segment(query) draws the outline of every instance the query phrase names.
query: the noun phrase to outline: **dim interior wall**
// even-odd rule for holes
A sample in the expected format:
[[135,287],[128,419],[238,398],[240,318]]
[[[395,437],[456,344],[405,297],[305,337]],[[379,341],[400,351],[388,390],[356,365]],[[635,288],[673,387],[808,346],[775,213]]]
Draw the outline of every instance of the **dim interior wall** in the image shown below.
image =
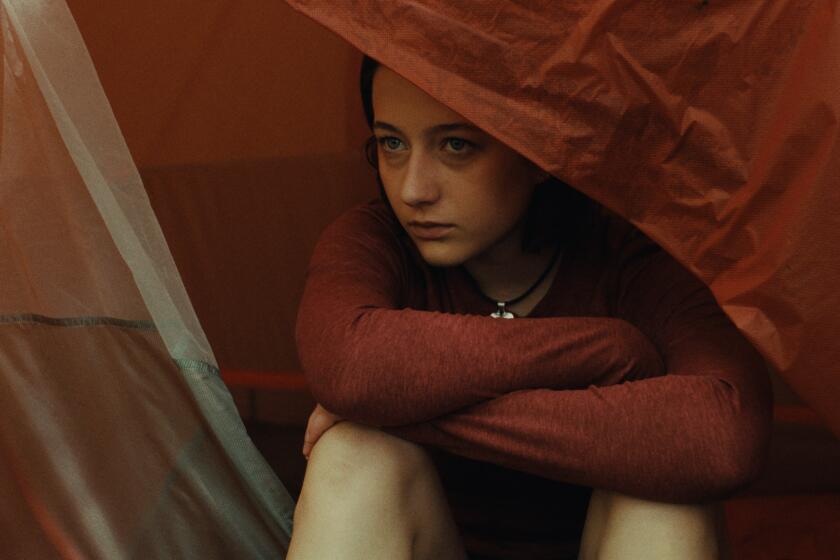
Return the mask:
[[366,129],[358,93],[358,66],[362,55],[339,38],[281,2],[238,3],[226,2],[147,0],[143,2],[97,2],[89,0],[68,0],[134,159],[140,168],[191,164],[222,163],[341,153],[355,147]]
[[300,369],[294,344],[294,327],[298,303],[302,293],[308,261],[320,232],[347,207],[377,196],[370,168],[359,153],[308,156],[269,161],[215,165],[169,167],[143,170],[142,175],[150,198],[193,304],[222,368],[264,371],[292,371]]

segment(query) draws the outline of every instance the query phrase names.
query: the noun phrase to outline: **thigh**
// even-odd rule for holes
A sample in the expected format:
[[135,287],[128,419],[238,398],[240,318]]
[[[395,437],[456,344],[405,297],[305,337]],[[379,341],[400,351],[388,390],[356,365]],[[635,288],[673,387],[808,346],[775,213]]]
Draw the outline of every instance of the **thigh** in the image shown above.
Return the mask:
[[726,558],[724,541],[722,537],[722,516],[720,507],[716,504],[673,504],[649,501],[595,489],[591,499],[582,541],[580,559],[585,560],[636,559],[662,559],[679,558],[689,560]]

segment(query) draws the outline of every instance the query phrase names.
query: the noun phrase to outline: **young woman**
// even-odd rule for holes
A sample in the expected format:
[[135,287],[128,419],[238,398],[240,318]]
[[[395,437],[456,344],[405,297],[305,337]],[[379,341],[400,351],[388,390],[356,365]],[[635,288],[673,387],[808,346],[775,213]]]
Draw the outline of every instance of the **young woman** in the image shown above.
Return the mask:
[[[472,540],[470,558],[718,558],[722,551],[714,502],[751,480],[760,468],[769,435],[770,393],[762,359],[720,309],[706,287],[637,230],[597,206],[396,73],[366,57],[361,76],[363,103],[374,136],[369,155],[377,170],[382,199],[350,209],[325,230],[312,255],[296,331],[299,355],[318,405],[310,417],[303,450],[309,461],[295,516],[289,559],[452,559],[468,557],[453,512],[457,488],[473,485],[480,503],[526,508],[548,501],[565,506],[550,523],[566,540],[548,551],[530,543],[525,528],[517,549],[502,526],[495,538],[503,544],[481,556],[481,542]],[[444,485],[451,468],[464,477]],[[526,497],[526,487],[520,475],[537,483]],[[501,494],[521,499],[496,501]],[[494,468],[496,478],[481,478]]]

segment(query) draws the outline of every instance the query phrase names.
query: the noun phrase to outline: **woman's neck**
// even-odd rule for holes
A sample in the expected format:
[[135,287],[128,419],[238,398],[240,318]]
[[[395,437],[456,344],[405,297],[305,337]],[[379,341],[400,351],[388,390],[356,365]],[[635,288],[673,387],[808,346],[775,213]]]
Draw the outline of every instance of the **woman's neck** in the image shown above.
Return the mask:
[[[464,267],[478,284],[484,294],[500,301],[508,301],[518,297],[531,287],[545,270],[558,248],[554,246],[542,247],[538,253],[527,253],[521,250],[522,228],[518,227],[501,240],[484,252],[463,263]],[[549,285],[554,275],[553,271],[541,284]],[[537,288],[534,295],[546,291]]]

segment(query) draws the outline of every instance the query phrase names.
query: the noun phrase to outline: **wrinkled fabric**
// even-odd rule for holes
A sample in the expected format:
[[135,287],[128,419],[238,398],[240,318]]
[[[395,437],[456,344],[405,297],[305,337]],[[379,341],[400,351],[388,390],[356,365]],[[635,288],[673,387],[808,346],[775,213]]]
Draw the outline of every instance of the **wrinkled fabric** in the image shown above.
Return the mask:
[[0,424],[0,538],[6,558],[282,558],[289,544],[293,500],[248,438],[230,395],[220,378],[216,360],[190,303],[137,172],[67,6],[61,1],[1,0],[3,86],[0,95],[0,404],[3,420]]
[[835,339],[840,329],[840,250],[840,212],[838,120],[840,116],[840,12],[833,0],[742,2],[690,1],[665,3],[604,1],[539,2],[411,0],[351,1],[327,4],[313,0],[287,0],[288,4],[395,71],[523,155],[633,223],[709,286],[721,307],[791,387],[840,435],[839,345]]

